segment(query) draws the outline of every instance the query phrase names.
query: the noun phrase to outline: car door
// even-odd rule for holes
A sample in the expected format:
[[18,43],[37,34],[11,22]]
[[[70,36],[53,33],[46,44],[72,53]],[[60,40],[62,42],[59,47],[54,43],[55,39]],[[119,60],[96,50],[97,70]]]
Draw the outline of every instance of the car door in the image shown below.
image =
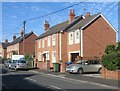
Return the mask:
[[94,67],[91,60],[90,61],[86,61],[84,64],[83,69],[84,67],[84,72],[93,72],[94,68]]

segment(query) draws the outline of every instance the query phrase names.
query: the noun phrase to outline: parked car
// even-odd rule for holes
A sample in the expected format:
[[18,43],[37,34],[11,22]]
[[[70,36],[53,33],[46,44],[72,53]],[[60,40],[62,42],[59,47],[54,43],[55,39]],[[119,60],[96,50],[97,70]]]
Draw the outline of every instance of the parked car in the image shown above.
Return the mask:
[[77,63],[75,64],[72,64],[66,67],[66,72],[73,73],[77,73],[81,74],[85,72],[96,72],[101,73],[101,70],[102,66],[99,61],[95,60],[82,60]]
[[12,60],[6,60],[4,64],[5,67],[7,68],[11,68]]
[[11,66],[11,69],[17,70],[18,69],[27,69],[27,65],[28,65],[27,61],[23,60],[14,60]]

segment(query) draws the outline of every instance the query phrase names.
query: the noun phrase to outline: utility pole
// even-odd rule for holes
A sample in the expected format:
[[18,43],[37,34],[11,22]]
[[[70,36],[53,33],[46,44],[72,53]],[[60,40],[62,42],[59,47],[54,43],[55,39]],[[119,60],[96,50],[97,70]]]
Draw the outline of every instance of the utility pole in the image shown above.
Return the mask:
[[24,19],[23,24],[23,30],[24,28],[23,37],[23,53],[25,56],[25,31],[26,25],[26,21]]

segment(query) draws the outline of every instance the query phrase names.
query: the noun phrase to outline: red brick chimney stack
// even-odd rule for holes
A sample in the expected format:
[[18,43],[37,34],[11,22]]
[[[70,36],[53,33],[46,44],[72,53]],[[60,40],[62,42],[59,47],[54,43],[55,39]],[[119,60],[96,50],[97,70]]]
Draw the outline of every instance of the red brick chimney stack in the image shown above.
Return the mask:
[[14,34],[13,38],[13,42],[16,38],[16,37]]
[[44,26],[44,31],[47,31],[49,29],[50,25],[45,19]]
[[6,39],[5,42],[5,44],[8,44],[8,39]]
[[70,9],[69,18],[69,23],[71,23],[75,18],[75,14],[73,9]]
[[86,16],[90,16],[90,12],[86,12]]

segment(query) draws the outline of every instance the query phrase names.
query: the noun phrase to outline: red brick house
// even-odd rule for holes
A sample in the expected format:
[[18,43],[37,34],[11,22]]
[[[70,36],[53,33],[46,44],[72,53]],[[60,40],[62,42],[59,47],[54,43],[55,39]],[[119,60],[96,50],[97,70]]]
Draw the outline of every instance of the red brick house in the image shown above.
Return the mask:
[[94,15],[90,15],[90,12],[87,12],[85,16],[81,15],[76,17],[74,11],[75,10],[70,10],[69,17],[69,19],[61,23],[51,27],[47,21],[45,21],[44,28],[45,32],[39,36],[36,40],[36,63],[38,68],[45,69],[49,68],[48,69],[53,67],[53,63],[60,63],[61,65],[61,72],[65,71],[65,63],[69,61],[70,63],[70,61],[74,62],[78,55],[80,59],[87,59],[91,58],[100,57],[104,54],[104,52],[106,45],[113,44],[117,43],[116,42],[116,31],[112,26],[101,13],[96,14]]
[[7,48],[8,44],[9,44],[7,39],[6,38],[5,42],[0,43],[0,57],[5,58],[7,58]]
[[13,41],[10,43],[9,44],[7,48],[7,58],[11,58],[13,54],[24,55],[24,53],[28,53],[34,55],[35,53],[35,39],[37,38],[36,34],[35,34],[31,31],[32,32],[25,34],[23,37],[24,31],[21,31],[21,36],[17,38],[16,38],[15,34],[13,37]]

